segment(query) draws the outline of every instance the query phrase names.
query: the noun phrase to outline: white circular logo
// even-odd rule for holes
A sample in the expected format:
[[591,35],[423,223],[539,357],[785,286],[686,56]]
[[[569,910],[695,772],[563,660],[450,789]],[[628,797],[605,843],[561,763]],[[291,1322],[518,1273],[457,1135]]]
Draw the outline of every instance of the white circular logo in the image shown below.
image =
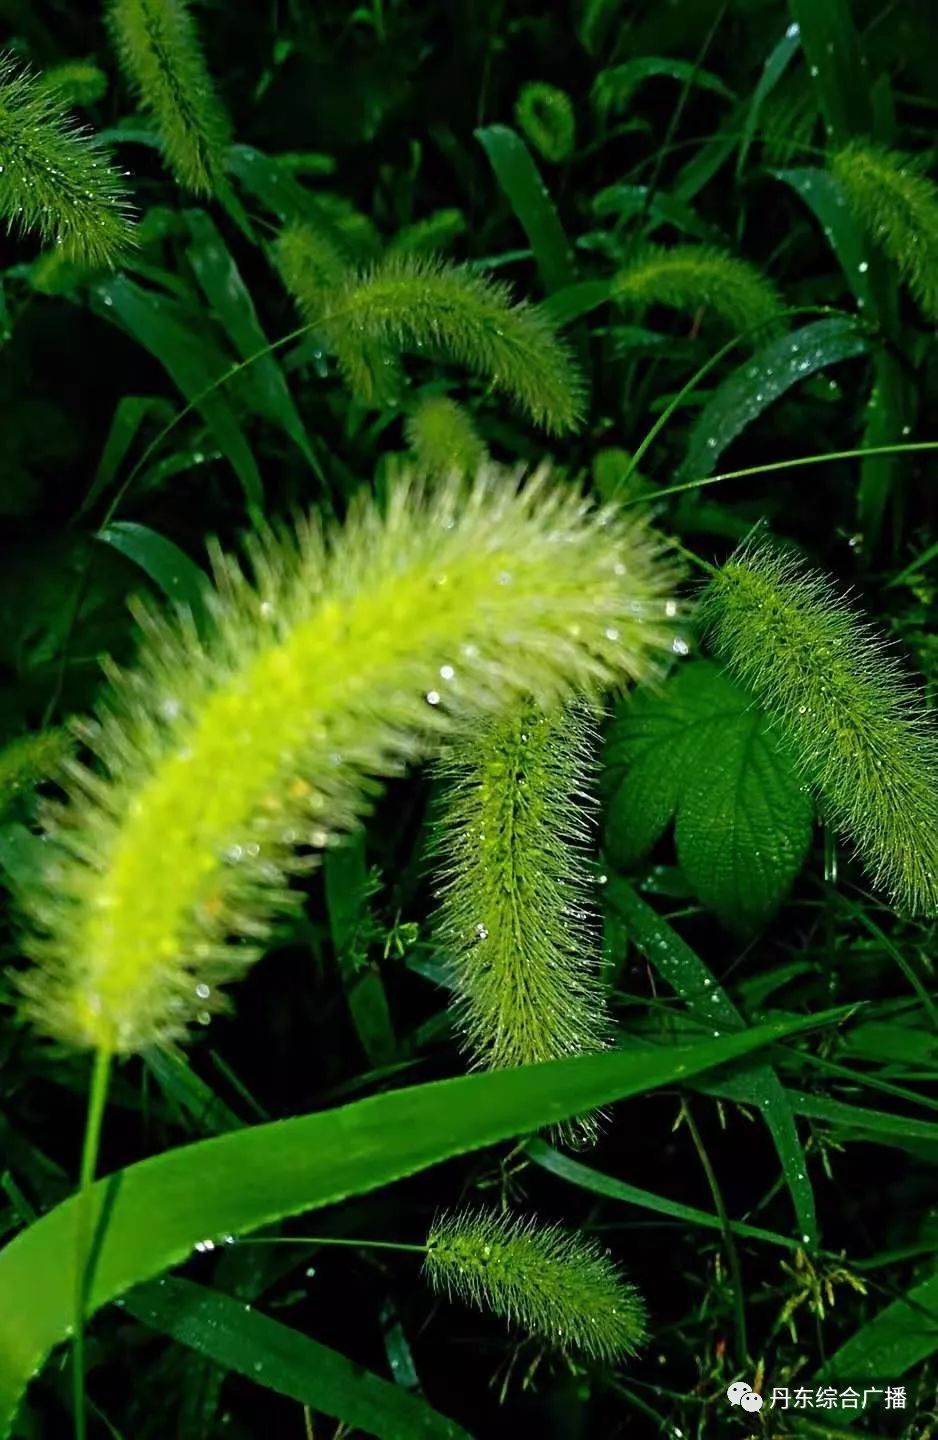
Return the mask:
[[748,1412],[758,1412],[764,1404],[762,1396],[753,1390],[751,1386],[745,1381],[734,1381],[727,1389],[727,1398],[732,1405],[739,1406]]

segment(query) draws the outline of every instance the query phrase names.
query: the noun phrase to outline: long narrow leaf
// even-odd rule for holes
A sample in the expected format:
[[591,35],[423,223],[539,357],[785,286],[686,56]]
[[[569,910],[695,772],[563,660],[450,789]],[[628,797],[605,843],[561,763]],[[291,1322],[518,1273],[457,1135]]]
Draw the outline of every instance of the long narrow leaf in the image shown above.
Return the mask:
[[66,1338],[73,1319],[75,1276],[62,1255],[75,1255],[79,1218],[86,1212],[96,1241],[86,1305],[90,1314],[131,1287],[185,1260],[203,1238],[242,1232],[385,1185],[453,1156],[558,1122],[600,1105],[687,1079],[832,1018],[833,1012],[798,1023],[772,1024],[688,1046],[606,1054],[428,1084],[360,1101],[328,1112],[258,1126],[182,1147],[132,1166],[94,1184],[87,1213],[74,1198],[50,1211],[0,1251],[0,1438],[7,1435],[23,1392],[54,1346]]

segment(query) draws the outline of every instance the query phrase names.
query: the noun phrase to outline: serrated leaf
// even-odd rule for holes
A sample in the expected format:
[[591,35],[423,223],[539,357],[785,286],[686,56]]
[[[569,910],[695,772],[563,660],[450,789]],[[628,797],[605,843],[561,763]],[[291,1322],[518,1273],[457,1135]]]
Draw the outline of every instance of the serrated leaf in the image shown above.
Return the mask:
[[683,474],[688,479],[703,478],[713,473],[720,455],[739,434],[792,386],[825,367],[865,353],[869,348],[869,339],[857,322],[847,317],[835,317],[813,322],[762,347],[720,385],[703,409],[691,432]]
[[812,806],[783,742],[748,695],[711,661],[698,661],[681,668],[659,693],[643,692],[620,710],[609,736],[606,758],[609,803],[606,838],[610,857],[624,867],[632,864],[651,847],[674,818],[678,858],[693,892],[730,927],[748,933],[761,927],[780,904],[803,863],[811,837]]

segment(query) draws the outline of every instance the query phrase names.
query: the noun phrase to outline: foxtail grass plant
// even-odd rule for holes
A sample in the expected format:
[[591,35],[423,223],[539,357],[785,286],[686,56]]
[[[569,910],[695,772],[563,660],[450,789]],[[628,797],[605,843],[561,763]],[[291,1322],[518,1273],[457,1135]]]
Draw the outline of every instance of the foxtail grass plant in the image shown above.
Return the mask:
[[499,714],[528,696],[541,707],[643,676],[669,642],[672,570],[644,524],[589,506],[575,490],[554,484],[544,468],[520,484],[517,475],[489,466],[470,485],[452,481],[429,493],[407,477],[393,488],[384,512],[369,498],[354,504],[342,531],[323,531],[315,518],[300,521],[295,532],[255,533],[246,546],[251,580],[235,557],[214,553],[215,587],[206,597],[211,629],[202,635],[187,612],[169,618],[144,605],[137,608],[143,643],[133,669],[108,668],[110,682],[93,720],[77,728],[97,763],[68,762],[69,796],[46,819],[53,858],[41,882],[24,895],[27,950],[38,964],[23,979],[29,1013],[46,1032],[69,1044],[121,1055],[176,1041],[223,1004],[219,989],[257,958],[276,918],[296,906],[288,881],[367,810],[378,777],[395,773],[472,715]]
[[10,56],[0,56],[0,215],[15,232],[35,233],[43,244],[54,245],[62,259],[95,268],[115,265],[134,243],[124,177],[111,163],[107,152],[93,134],[73,120],[62,89],[19,67]]
[[425,1272],[433,1288],[474,1307],[493,1312],[560,1354],[613,1363],[635,1353],[645,1337],[646,1313],[642,1299],[596,1242],[555,1226],[544,1226],[532,1217],[513,1216],[480,1209],[444,1214],[436,1219],[428,1236]]
[[[532,704],[524,704],[502,715],[482,719],[449,745],[437,767],[442,783],[436,841],[441,902],[436,921],[436,942],[449,964],[454,993],[454,1018],[474,1065],[485,1068],[512,1067],[599,1051],[606,1043],[608,1025],[599,973],[599,921],[594,909],[588,850],[594,832],[592,786],[597,740],[593,717],[579,704],[547,715]],[[561,1138],[584,1144],[595,1137],[596,1119],[586,1117],[561,1129]],[[638,660],[635,634],[622,642],[637,653],[633,673],[652,665]]]
[[875,886],[883,888],[899,908],[913,914],[938,914],[938,734],[933,720],[883,641],[824,575],[809,569],[770,542],[758,541],[743,546],[716,575],[704,598],[701,615],[717,651],[732,672],[788,734],[800,769],[832,824],[851,839]]

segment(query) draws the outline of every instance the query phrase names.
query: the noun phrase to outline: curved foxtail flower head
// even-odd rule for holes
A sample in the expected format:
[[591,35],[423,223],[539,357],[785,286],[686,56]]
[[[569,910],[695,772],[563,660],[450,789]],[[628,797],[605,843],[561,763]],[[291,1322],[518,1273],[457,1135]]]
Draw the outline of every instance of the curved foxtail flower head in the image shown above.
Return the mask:
[[[599,922],[594,910],[588,858],[594,807],[591,793],[596,749],[595,726],[587,708],[577,703],[549,715],[527,702],[502,715],[483,717],[447,747],[437,769],[442,780],[436,838],[442,899],[435,926],[438,945],[450,966],[455,998],[455,1020],[477,1067],[512,1067],[600,1051],[606,1043],[607,1021],[599,968]],[[560,1127],[560,1137],[581,1144],[595,1138],[596,1122],[591,1116]]]
[[922,159],[861,142],[855,141],[831,157],[831,168],[855,216],[896,265],[929,321],[938,322],[938,189],[926,175]]
[[527,695],[546,706],[644,674],[669,642],[672,574],[658,543],[641,524],[590,504],[541,470],[529,479],[489,466],[470,484],[452,482],[431,494],[406,476],[392,488],[384,511],[369,497],[353,505],[343,529],[324,532],[312,518],[292,532],[257,535],[249,542],[250,581],[235,558],[216,555],[209,632],[201,636],[185,613],[169,620],[141,607],[142,649],[134,669],[112,675],[96,719],[80,732],[98,758],[93,766],[71,762],[69,799],[47,821],[54,859],[44,880],[25,895],[28,952],[40,963],[25,980],[30,1012],[45,1030],[67,1042],[125,1053],[182,1037],[191,1020],[207,1021],[220,1002],[217,988],[256,958],[275,918],[295,905],[288,878],[366,811],[378,777],[396,773],[469,715],[500,711]]
[[479,1209],[438,1216],[428,1236],[425,1272],[434,1289],[483,1310],[489,1310],[563,1354],[612,1363],[636,1352],[645,1338],[646,1312],[642,1297],[620,1274],[609,1256],[595,1242],[556,1226],[542,1226],[534,1218],[516,1217]]
[[229,141],[229,121],[216,93],[186,0],[110,0],[109,13],[110,27],[120,62],[144,106],[155,120],[165,161],[179,183],[199,195],[220,194],[225,188],[224,163]]
[[125,180],[95,135],[72,118],[62,92],[44,78],[19,67],[10,55],[0,53],[0,215],[14,231],[35,233],[43,243],[54,244],[59,258],[94,268],[116,265],[134,244]]
[[737,677],[786,730],[803,773],[833,823],[852,839],[875,884],[884,888],[899,907],[913,913],[938,914],[938,736],[933,721],[884,643],[835,589],[826,576],[810,570],[768,542],[756,542],[740,549],[715,577],[703,601],[703,617],[719,654]]

